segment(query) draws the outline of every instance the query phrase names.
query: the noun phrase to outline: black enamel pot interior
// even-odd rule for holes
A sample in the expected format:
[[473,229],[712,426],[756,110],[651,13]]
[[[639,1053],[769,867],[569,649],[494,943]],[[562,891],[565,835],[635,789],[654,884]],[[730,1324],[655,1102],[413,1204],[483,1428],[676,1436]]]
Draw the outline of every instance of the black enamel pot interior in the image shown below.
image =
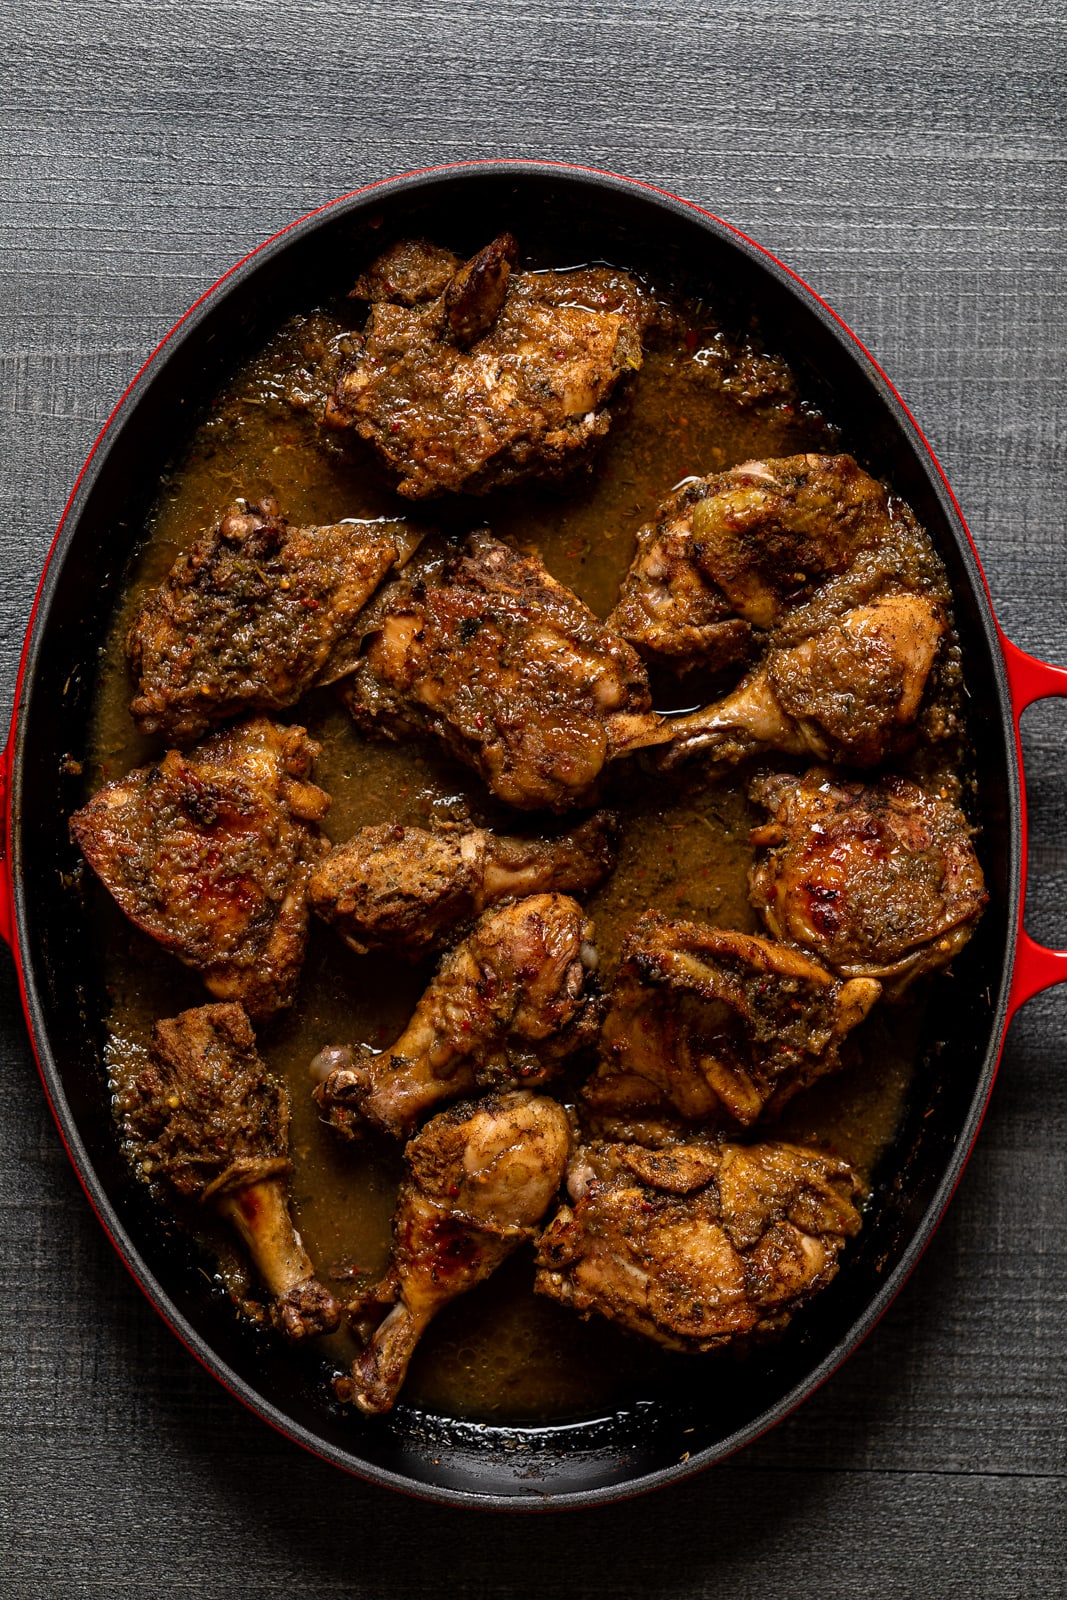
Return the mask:
[[[438,1500],[501,1508],[589,1505],[667,1483],[733,1452],[785,1415],[841,1362],[882,1313],[933,1231],[962,1169],[989,1094],[1006,1024],[1019,917],[1023,812],[1011,701],[1000,638],[965,527],[927,446],[883,376],[831,313],[782,266],[721,222],[660,192],[603,174],[542,164],[494,162],[416,174],[355,194],[303,220],[255,253],[205,296],[161,347],[116,410],[75,491],[46,573],[27,643],[11,749],[11,851],[14,936],[28,1019],[49,1099],[87,1193],[120,1253],[155,1306],[197,1357],[252,1410],[322,1457],[373,1480]],[[69,877],[76,864],[65,821],[82,797],[68,758],[82,756],[99,653],[164,469],[231,372],[289,316],[345,291],[385,238],[420,233],[468,254],[505,226],[518,234],[527,263],[548,266],[603,259],[759,320],[766,341],[791,361],[803,392],[843,428],[843,446],[911,502],[949,567],[972,699],[983,711],[971,720],[990,908],[951,980],[952,1006],[934,1004],[910,1107],[895,1144],[881,1166],[868,1220],[835,1282],[796,1319],[781,1342],[723,1382],[719,1363],[687,1365],[686,1383],[639,1393],[615,1414],[553,1428],[484,1427],[427,1415],[401,1404],[391,1417],[369,1421],[333,1402],[321,1360],[247,1328],[197,1270],[196,1252],[175,1247],[126,1173],[109,1113],[103,1060],[105,999],[87,945],[86,915]]]

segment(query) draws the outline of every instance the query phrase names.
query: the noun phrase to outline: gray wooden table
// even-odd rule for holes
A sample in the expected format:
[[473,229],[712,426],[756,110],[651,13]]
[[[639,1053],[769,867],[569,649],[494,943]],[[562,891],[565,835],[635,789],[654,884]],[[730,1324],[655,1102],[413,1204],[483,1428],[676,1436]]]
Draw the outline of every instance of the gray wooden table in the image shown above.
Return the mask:
[[[445,0],[228,0],[37,0],[0,21],[3,169],[0,193],[0,562],[0,705],[8,705],[36,578],[68,490],[104,416],[159,337],[221,270],[285,222],[358,183],[436,161],[495,154],[574,159],[661,183],[725,216],[796,267],[861,334],[919,416],[969,517],[1005,629],[1025,649],[1067,663],[1065,15],[1025,0],[1004,19],[954,0],[685,5],[672,0],[502,0],[491,10]],[[360,1484],[305,1456],[242,1411],[194,1365],[135,1290],[84,1203],[43,1104],[7,956],[0,956],[0,1206],[3,1212],[0,1294],[0,1590],[13,1596],[234,1595],[521,1596],[538,1592],[647,1596],[1032,1597],[1065,1593],[1066,994],[1038,998],[1013,1025],[987,1124],[946,1223],[889,1315],[849,1364],[790,1421],[721,1468],[639,1503],[554,1520],[486,1518],[419,1505]],[[1034,826],[1029,921],[1036,936],[1067,943],[1067,714],[1042,706],[1025,723]]]

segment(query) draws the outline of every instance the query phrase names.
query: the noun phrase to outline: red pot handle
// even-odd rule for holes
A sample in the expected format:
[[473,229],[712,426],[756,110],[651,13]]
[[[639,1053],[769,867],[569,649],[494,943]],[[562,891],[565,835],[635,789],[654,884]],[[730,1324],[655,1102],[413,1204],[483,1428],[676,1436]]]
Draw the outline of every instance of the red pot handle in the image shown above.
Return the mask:
[[[1052,696],[1067,697],[1067,668],[1050,665],[1024,652],[1001,634],[1001,641],[1011,696],[1020,773],[1023,777],[1022,794],[1023,865],[1025,874],[1027,858],[1027,823],[1025,789],[1019,733],[1019,722],[1022,712],[1035,701]],[[1009,1000],[1009,1018],[1034,995],[1058,983],[1067,981],[1067,952],[1051,950],[1035,942],[1027,933],[1020,917],[1020,926],[1015,955],[1012,984]],[[1025,910],[1025,876],[1020,913]]]

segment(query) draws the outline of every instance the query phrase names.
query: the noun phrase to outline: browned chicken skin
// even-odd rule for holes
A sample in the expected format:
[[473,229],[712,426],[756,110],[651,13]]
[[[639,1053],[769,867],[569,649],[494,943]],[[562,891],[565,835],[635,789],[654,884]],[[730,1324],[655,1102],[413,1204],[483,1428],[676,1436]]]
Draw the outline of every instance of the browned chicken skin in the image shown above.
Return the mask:
[[359,351],[343,365],[324,417],[329,426],[355,428],[399,477],[398,492],[413,498],[449,491],[482,492],[532,475],[556,477],[584,458],[591,443],[609,430],[607,404],[621,377],[641,365],[643,333],[652,308],[630,276],[608,268],[536,273],[514,273],[518,247],[510,234],[502,234],[467,263],[421,240],[399,241],[365,272],[353,294],[372,303]]
[[741,659],[773,630],[776,644],[796,644],[838,615],[894,590],[938,592],[942,576],[931,545],[908,509],[847,456],[803,455],[745,463],[712,477],[690,480],[661,507],[656,521],[639,531],[637,553],[608,624],[648,657],[682,670],[695,665],[717,669]]
[[626,937],[601,1036],[600,1065],[582,1093],[600,1131],[619,1137],[640,1136],[645,1125],[677,1112],[686,1122],[725,1121],[748,1126],[768,1108],[778,1109],[792,1094],[840,1065],[840,1045],[846,1034],[864,1018],[880,994],[880,984],[866,977],[843,983],[812,957],[759,937],[698,924],[647,911]]
[[352,1368],[351,1376],[336,1382],[337,1394],[370,1414],[388,1411],[395,1403],[417,1341],[430,1321],[444,1305],[488,1277],[518,1246],[535,1238],[537,1226],[555,1198],[565,1171],[571,1139],[566,1113],[555,1101],[522,1092],[493,1094],[481,1102],[458,1106],[433,1118],[409,1144],[404,1155],[408,1173],[402,1185],[394,1221],[394,1254],[388,1274],[358,1308],[391,1307]]
[[215,734],[188,752],[168,751],[161,760],[104,787],[70,820],[71,833],[86,859],[129,919],[202,976],[212,995],[241,1001],[255,1021],[265,1018],[293,1001],[306,945],[308,916],[305,890],[314,864],[329,846],[315,825],[329,809],[329,796],[310,781],[311,764],[319,748],[300,726],[283,726],[261,716]]
[[551,890],[578,894],[596,887],[615,865],[618,822],[613,812],[600,811],[570,831],[549,839],[508,837],[482,829],[443,828],[433,831],[393,824],[365,827],[352,839],[332,850],[312,875],[308,898],[314,911],[334,926],[353,950],[389,949],[413,958],[444,946],[455,927],[498,900]]
[[859,1182],[848,1164],[811,1149],[771,1142],[753,1145],[679,1145],[656,1151],[629,1144],[593,1144],[576,1149],[567,1168],[571,1205],[565,1205],[541,1235],[535,1290],[586,1315],[596,1312],[673,1350],[697,1352],[720,1348],[736,1339],[782,1328],[800,1304],[834,1278],[843,1245],[860,1229]]
[[279,710],[292,705],[313,685],[333,682],[354,668],[362,642],[355,626],[358,615],[390,568],[408,558],[420,537],[401,521],[352,521],[304,529],[289,527],[272,498],[251,507],[240,501],[229,509],[213,533],[199,540],[177,560],[163,584],[148,594],[127,637],[127,654],[139,689],[130,710],[142,734],[161,733],[180,745],[202,736],[212,725],[250,709]]
[[359,725],[394,738],[419,731],[435,734],[452,753],[477,770],[496,796],[519,809],[562,809],[582,803],[605,762],[642,743],[664,737],[652,710],[646,672],[634,650],[607,630],[574,594],[553,579],[537,557],[519,555],[484,531],[470,536],[461,549],[428,552],[372,606],[368,625],[374,630],[358,670],[343,688],[346,704]]
[[210,1205],[237,1230],[273,1300],[270,1314],[275,1325],[293,1341],[334,1329],[341,1317],[333,1297],[319,1282],[288,1211],[289,1101],[285,1086],[268,1072],[256,1049],[254,1033],[240,1004],[204,1005],[156,1024],[148,1061],[121,1096],[119,1106],[124,1134],[146,1179],[165,1182],[180,1198]]
[[941,604],[923,595],[889,594],[869,605],[852,609],[797,645],[770,648],[758,667],[729,695],[706,709],[669,719],[670,727],[658,737],[671,743],[662,761],[668,766],[696,751],[708,752],[716,761],[733,762],[765,749],[864,766],[875,766],[905,747],[914,737],[915,723],[947,623]]
[[[693,509],[693,560],[727,597],[733,613],[761,629],[770,630],[828,580],[855,569],[863,552],[878,551],[881,558],[874,583],[908,586],[909,572],[901,569],[886,489],[847,456],[804,455],[742,464],[709,483],[715,487]],[[849,604],[871,599],[874,591],[865,584],[858,594],[850,593]]]
[[693,512],[719,479],[689,479],[657,509],[655,521],[637,530],[637,552],[621,587],[618,603],[607,619],[607,626],[652,662],[682,671],[697,664],[715,671],[745,660],[754,649],[753,629],[748,622],[735,615],[724,592],[709,578],[694,555]]
[[552,1076],[565,1057],[596,1037],[601,1005],[589,979],[597,964],[593,926],[574,899],[558,894],[541,894],[510,902],[483,914],[468,937],[445,956],[403,1034],[390,1049],[377,1055],[366,1048],[327,1047],[312,1064],[316,1100],[329,1123],[347,1136],[357,1136],[367,1122],[396,1136],[406,1136],[435,1105],[480,1087],[538,1086]]
[[760,779],[753,795],[773,813],[770,821],[753,832],[753,842],[767,851],[750,870],[750,896],[773,935],[811,950],[843,975],[880,978],[895,996],[918,974],[946,965],[970,937],[988,897],[966,819],[958,807],[899,777],[886,777],[873,786],[839,780],[832,771],[816,768],[801,777],[785,774]]

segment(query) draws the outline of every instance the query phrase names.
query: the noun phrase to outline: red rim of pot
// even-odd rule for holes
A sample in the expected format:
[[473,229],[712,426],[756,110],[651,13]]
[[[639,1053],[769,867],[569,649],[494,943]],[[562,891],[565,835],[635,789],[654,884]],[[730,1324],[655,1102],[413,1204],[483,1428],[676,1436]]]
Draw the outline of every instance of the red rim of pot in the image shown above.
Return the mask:
[[[1050,951],[1031,940],[1023,925],[1027,823],[1019,731],[1020,713],[1038,698],[1067,694],[1067,670],[1042,663],[1007,641],[994,617],[981,564],[961,512],[934,454],[901,398],[855,335],[805,283],[767,251],[709,212],[653,186],[587,167],[550,162],[490,161],[427,168],[362,188],[302,217],[249,254],[208,290],[172,328],[127,388],[98,437],[73,488],[43,570],[21,656],[9,742],[0,760],[4,818],[0,860],[0,932],[13,951],[29,1031],[49,1105],[88,1199],[127,1267],[163,1318],[197,1359],[253,1412],[313,1453],[365,1478],[434,1500],[501,1509],[536,1509],[610,1502],[684,1477],[744,1446],[783,1418],[828,1377],[873,1327],[912,1270],[949,1202],[982,1121],[1009,1021],[1021,1004],[1046,987],[1067,979],[1067,952]],[[102,1157],[87,1146],[85,1109],[72,1104],[72,1079],[59,1063],[50,967],[28,867],[38,846],[26,839],[39,813],[38,792],[51,793],[28,746],[35,681],[65,625],[55,598],[81,517],[115,446],[174,352],[263,267],[312,238],[334,218],[365,220],[380,207],[420,202],[442,190],[450,200],[481,183],[505,196],[524,187],[547,204],[555,190],[635,210],[641,223],[657,212],[677,227],[686,218],[747,269],[761,268],[765,283],[824,337],[894,425],[894,448],[925,478],[955,549],[957,599],[965,588],[1006,754],[1002,816],[994,825],[1001,868],[1003,911],[1001,942],[986,959],[990,996],[987,1046],[968,1105],[949,1120],[951,1137],[922,1196],[902,1224],[904,1240],[883,1280],[860,1300],[843,1333],[799,1362],[799,1378],[784,1377],[766,1407],[720,1436],[667,1462],[653,1449],[629,1473],[624,1456],[630,1440],[646,1437],[636,1420],[524,1432],[528,1439],[555,1434],[529,1458],[534,1470],[519,1474],[505,1453],[524,1429],[496,1430],[512,1440],[423,1427],[418,1445],[367,1452],[370,1435],[344,1440],[343,1424],[331,1419],[329,1437],[318,1427],[317,1410],[282,1390],[277,1404],[257,1388],[257,1356],[223,1354],[159,1271],[100,1172]],[[433,1453],[468,1449],[472,1460],[453,1478],[426,1469]],[[560,1470],[572,1456],[579,1464],[576,1477]]]

